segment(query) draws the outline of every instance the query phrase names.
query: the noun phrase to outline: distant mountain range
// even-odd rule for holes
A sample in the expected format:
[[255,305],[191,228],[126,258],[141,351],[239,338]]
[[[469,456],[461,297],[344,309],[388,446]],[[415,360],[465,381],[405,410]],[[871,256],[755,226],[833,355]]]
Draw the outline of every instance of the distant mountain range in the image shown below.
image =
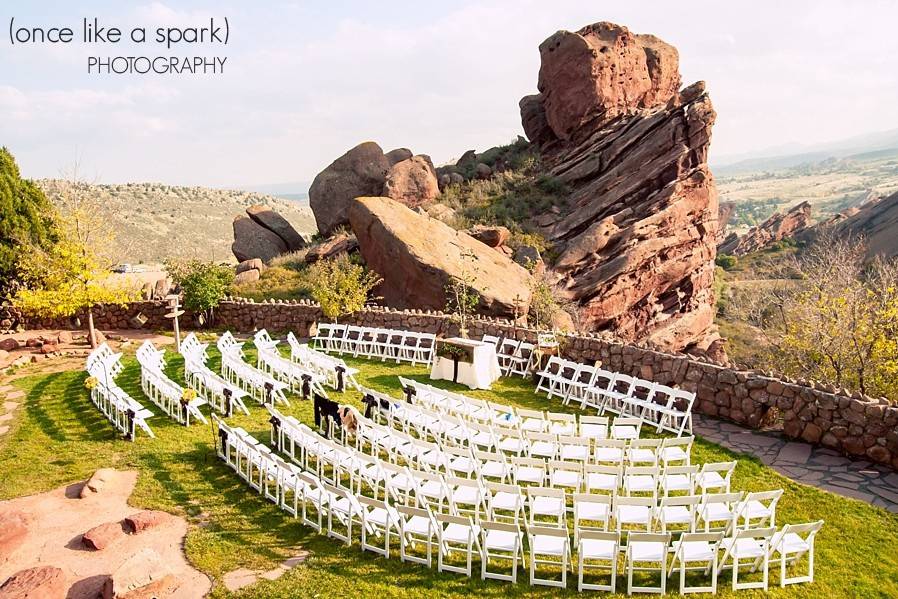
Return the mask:
[[829,158],[840,158],[893,149],[898,150],[898,129],[894,129],[856,136],[822,144],[793,144],[745,154],[733,155],[712,159],[711,166],[714,173],[723,177],[756,172],[772,171],[821,162]]
[[311,183],[304,181],[291,182],[272,184],[246,185],[237,186],[236,189],[249,192],[263,194],[276,197],[307,204],[308,202],[308,190]]

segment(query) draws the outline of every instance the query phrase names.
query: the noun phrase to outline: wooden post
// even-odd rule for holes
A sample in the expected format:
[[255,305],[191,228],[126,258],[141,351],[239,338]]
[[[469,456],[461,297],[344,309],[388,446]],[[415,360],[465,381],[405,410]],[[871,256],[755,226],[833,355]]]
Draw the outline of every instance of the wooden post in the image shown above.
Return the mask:
[[178,317],[184,314],[184,311],[179,309],[180,308],[179,301],[179,297],[177,294],[173,294],[166,297],[166,298],[170,303],[171,311],[164,317],[173,319],[173,330],[175,334],[176,344],[176,351],[180,352],[180,345],[181,341],[179,327],[179,322]]

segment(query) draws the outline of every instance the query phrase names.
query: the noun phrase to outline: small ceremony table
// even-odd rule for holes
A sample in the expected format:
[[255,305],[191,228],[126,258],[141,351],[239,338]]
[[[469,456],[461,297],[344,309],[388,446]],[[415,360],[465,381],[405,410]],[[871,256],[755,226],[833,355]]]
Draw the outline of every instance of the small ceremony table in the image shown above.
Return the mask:
[[472,389],[490,389],[492,383],[500,377],[501,373],[495,345],[475,340],[459,338],[448,338],[437,342],[436,354],[432,365],[430,379],[435,380],[448,380],[465,385]]

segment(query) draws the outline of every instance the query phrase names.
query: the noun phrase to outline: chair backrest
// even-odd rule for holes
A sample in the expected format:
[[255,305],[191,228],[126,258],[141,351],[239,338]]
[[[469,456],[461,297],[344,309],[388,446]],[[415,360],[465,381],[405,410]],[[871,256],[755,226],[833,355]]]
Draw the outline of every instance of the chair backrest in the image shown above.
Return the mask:
[[616,373],[611,372],[600,368],[596,368],[592,386],[597,389],[606,390],[613,388]]
[[647,466],[629,466],[625,472],[625,476],[649,476],[658,477],[660,472],[659,467]]
[[684,475],[695,476],[698,472],[699,468],[698,465],[681,465],[677,466],[668,466],[663,471],[663,476],[676,475]]
[[547,487],[526,487],[528,498],[531,502],[537,497],[550,497],[564,500],[566,496],[566,491],[563,489],[559,489]]
[[618,545],[620,544],[620,533],[600,531],[589,529],[578,529],[577,537],[581,540],[593,540],[610,541]]
[[734,532],[732,536],[736,539],[756,539],[769,540],[772,538],[776,531],[775,527],[766,527],[768,528],[740,529]]
[[663,438],[662,446],[663,448],[672,447],[679,447],[684,448],[691,447],[694,442],[694,436],[683,436],[681,437],[667,437]]
[[482,342],[491,344],[495,346],[497,346],[499,342],[499,337],[491,335],[485,334],[484,334],[482,338]]
[[468,527],[473,529],[473,519],[469,516],[463,516],[438,512],[431,514],[438,524],[443,525],[454,524]]
[[745,493],[741,492],[725,493],[715,493],[705,494],[703,497],[703,503],[708,504],[719,503],[730,504],[739,502]]
[[519,495],[523,498],[522,490],[520,486],[511,484],[486,481],[484,484],[484,488],[492,494],[501,493],[499,492]]
[[485,520],[481,520],[479,524],[483,531],[487,531],[492,530],[513,533],[519,536],[521,535],[521,531],[520,527],[514,524]]
[[612,382],[612,389],[617,392],[626,395],[630,395],[633,387],[636,383],[636,379],[634,377],[621,373],[616,373]]
[[630,497],[626,496],[616,496],[613,503],[615,508],[622,506],[640,506],[654,508],[657,503],[653,497],[646,497],[634,496]]
[[413,517],[419,517],[424,518],[431,522],[433,521],[432,514],[427,509],[399,504],[395,506],[398,513],[403,517],[403,521],[407,520]]
[[610,507],[613,502],[613,497],[610,495],[606,495],[587,493],[576,493],[572,495],[575,512],[576,515],[577,511],[577,505],[583,503],[605,504]]
[[660,503],[660,507],[681,506],[698,506],[702,501],[702,497],[695,495],[690,495],[686,496],[673,496],[663,497]]
[[630,449],[651,449],[658,450],[662,445],[663,439],[658,438],[654,439],[648,438],[639,438],[631,440],[630,444]]
[[583,471],[583,463],[578,461],[548,460],[548,466],[550,470],[562,470],[570,472],[575,472],[582,475]]
[[569,542],[568,532],[566,528],[560,528],[545,526],[527,526],[528,535],[532,537],[537,536],[548,536],[552,537],[563,538],[566,544]]
[[724,532],[708,533],[683,532],[680,537],[680,541],[683,543],[704,542],[710,543],[712,545],[712,549],[721,542],[724,536]]
[[703,473],[710,472],[725,473],[724,478],[728,478],[733,472],[737,463],[735,460],[730,462],[722,462],[706,463],[702,465],[700,472]]
[[647,401],[652,401],[655,392],[656,384],[657,383],[634,377],[630,392],[631,397]]
[[670,544],[672,535],[669,533],[657,533],[635,532],[628,532],[628,547],[635,543],[660,543],[666,546]]
[[592,464],[588,463],[584,465],[584,472],[587,474],[605,474],[619,477],[622,475],[624,468],[622,464],[616,465]]
[[546,419],[544,412],[522,408],[516,408],[516,412],[517,416],[521,419],[527,419],[531,418],[535,419],[544,420]]

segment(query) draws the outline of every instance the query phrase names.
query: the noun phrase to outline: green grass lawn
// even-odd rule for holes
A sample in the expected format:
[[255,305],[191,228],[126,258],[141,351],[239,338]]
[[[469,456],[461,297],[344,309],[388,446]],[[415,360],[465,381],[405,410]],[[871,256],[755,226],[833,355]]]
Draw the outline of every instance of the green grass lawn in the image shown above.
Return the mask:
[[[558,589],[530,588],[523,568],[517,584],[479,581],[479,565],[475,560],[476,579],[437,571],[360,551],[357,542],[348,548],[305,527],[248,488],[236,474],[215,457],[210,426],[181,427],[158,410],[139,390],[139,367],[131,355],[117,381],[127,392],[158,414],[149,421],[158,438],[152,440],[139,433],[136,443],[124,442],[90,402],[83,384],[85,373],[76,371],[28,376],[14,382],[27,393],[22,407],[16,413],[11,430],[0,442],[0,500],[40,492],[87,477],[100,466],[141,471],[131,503],[134,507],[160,509],[186,517],[191,524],[185,551],[191,562],[216,580],[212,597],[343,597],[351,592],[360,597],[560,596]],[[778,510],[778,524],[823,519],[827,522],[816,540],[816,583],[780,589],[772,586],[769,594],[778,597],[898,597],[898,517],[878,508],[790,481],[752,458],[697,439],[693,452],[695,462],[740,459],[732,485],[737,490],[786,489]],[[220,583],[221,575],[240,567],[267,571],[302,547],[311,557],[276,581],[262,581],[231,596]],[[526,407],[559,410],[563,407],[534,394],[530,381],[501,379],[491,391],[472,391],[446,383],[447,387],[487,399]],[[351,364],[361,369],[360,383],[399,396],[398,374],[425,381],[428,373],[421,367],[352,360]],[[230,420],[261,439],[268,440],[266,410],[253,402],[251,416],[239,415]],[[311,424],[312,404],[295,399],[283,411]],[[182,361],[169,353],[169,375],[182,381]],[[339,402],[360,405],[358,392],[330,395]],[[719,596],[729,596],[729,573],[719,581]],[[569,575],[567,594],[576,594],[576,579]],[[739,597],[760,597],[761,591],[739,591]],[[625,588],[625,578],[618,577],[619,588]],[[669,588],[676,589],[676,579],[670,579]]]

